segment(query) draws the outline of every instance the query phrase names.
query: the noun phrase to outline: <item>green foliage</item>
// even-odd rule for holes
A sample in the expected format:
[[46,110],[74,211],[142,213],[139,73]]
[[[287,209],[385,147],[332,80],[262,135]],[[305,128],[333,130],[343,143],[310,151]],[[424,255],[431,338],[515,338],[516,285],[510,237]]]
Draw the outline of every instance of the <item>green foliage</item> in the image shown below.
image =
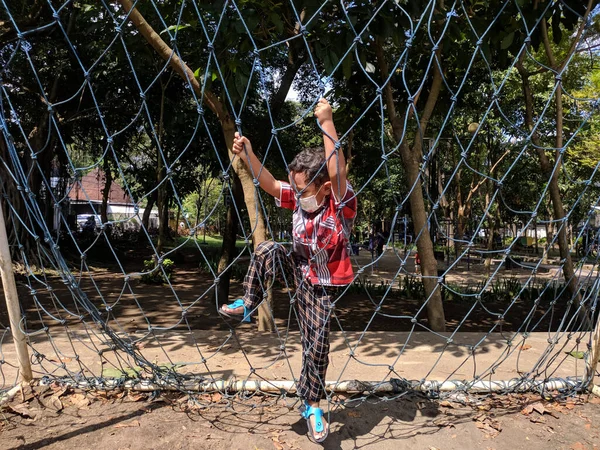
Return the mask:
[[141,278],[141,282],[148,284],[163,284],[172,281],[174,270],[174,262],[170,259],[166,258],[160,263],[154,259],[144,260],[144,273]]

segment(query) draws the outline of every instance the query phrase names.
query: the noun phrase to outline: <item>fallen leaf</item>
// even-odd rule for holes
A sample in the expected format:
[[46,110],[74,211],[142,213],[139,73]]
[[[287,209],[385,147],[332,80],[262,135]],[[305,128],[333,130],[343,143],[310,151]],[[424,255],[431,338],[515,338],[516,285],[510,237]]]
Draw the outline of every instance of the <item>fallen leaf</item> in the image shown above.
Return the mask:
[[453,403],[446,400],[439,402],[439,404],[440,406],[454,409],[458,405],[456,405]]
[[284,450],[283,443],[285,443],[278,438],[280,437],[277,430],[274,433],[273,431],[270,437],[273,442],[273,444],[277,450]]
[[137,420],[133,420],[129,422],[119,423],[114,425],[113,427],[116,428],[138,427],[140,426],[140,422]]
[[40,398],[40,402],[44,407],[57,412],[62,410],[63,409],[63,405],[58,396],[56,395],[52,395],[52,396],[45,398]]
[[348,411],[348,416],[356,418],[361,417],[361,414],[359,412],[355,411]]
[[213,393],[211,396],[211,401],[215,403],[217,403],[221,401],[222,400],[222,396],[221,394],[217,392],[218,393]]
[[580,442],[576,442],[572,444],[571,443],[570,449],[573,450],[586,450],[586,449],[585,445]]
[[573,351],[569,352],[564,352],[571,356],[577,359],[584,359],[585,357],[585,352],[581,351]]
[[77,393],[69,396],[68,399],[73,405],[79,408],[82,408],[87,406],[90,404],[90,400],[83,394]]
[[133,391],[128,391],[126,398],[125,396],[125,401],[131,402],[135,402],[143,400],[146,398],[144,395],[137,393],[131,392]]
[[433,420],[432,423],[436,426],[443,428],[447,427],[451,428],[455,428],[455,425],[449,419],[445,418],[441,417],[443,418]]
[[531,349],[532,347],[532,346],[528,344],[525,344],[521,346],[521,350],[525,351]]
[[8,405],[8,409],[14,413],[25,417],[31,418],[35,418],[37,414],[36,413],[35,411],[30,410],[28,404],[26,403],[19,403],[21,404]]
[[532,416],[529,418],[530,422],[535,423],[546,423],[546,419],[542,416]]
[[498,435],[502,430],[502,428],[500,424],[497,420],[493,419],[485,414],[480,414],[473,419],[476,421],[476,426],[487,434],[488,436],[492,438]]
[[71,362],[73,361],[73,359],[68,357],[61,357],[57,358],[47,358],[47,360],[56,364]]
[[565,408],[569,410],[573,410],[575,406],[576,405],[572,402],[567,402],[564,406]]
[[530,415],[533,411],[533,406],[531,403],[521,410],[521,412],[524,415]]
[[533,409],[541,415],[542,415],[547,412],[549,413],[549,411],[545,408],[543,404],[539,402],[532,404]]

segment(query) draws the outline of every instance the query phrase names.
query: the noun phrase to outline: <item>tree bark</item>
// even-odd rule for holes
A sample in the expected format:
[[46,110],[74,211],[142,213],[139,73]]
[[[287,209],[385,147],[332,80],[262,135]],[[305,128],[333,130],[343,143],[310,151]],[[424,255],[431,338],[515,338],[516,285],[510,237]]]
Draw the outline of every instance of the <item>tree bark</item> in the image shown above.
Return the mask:
[[[445,331],[445,317],[440,288],[437,281],[437,262],[435,258],[433,243],[430,236],[420,174],[419,163],[422,159],[422,143],[420,137],[416,137],[411,149],[406,140],[402,141],[404,122],[396,113],[392,89],[389,81],[383,88],[387,109],[393,132],[394,137],[400,145],[399,150],[407,175],[407,185],[410,191],[409,199],[415,234],[415,239],[420,234],[416,243],[421,262],[421,268],[426,296],[428,300],[426,306],[428,322],[432,330],[440,332]],[[420,134],[424,135],[430,118],[440,93],[442,82],[442,77],[437,64],[433,63],[434,72],[429,95],[426,102],[420,123]],[[389,76],[389,71],[381,42],[376,41],[375,46],[376,55],[382,77],[385,81]],[[438,58],[441,53],[439,49],[435,52]]]
[[[556,152],[556,168],[553,174],[553,168],[548,157],[545,152],[539,135],[536,130],[531,136],[531,140],[535,146],[540,162],[541,172],[550,177],[548,184],[548,189],[553,208],[554,218],[560,220],[565,219],[565,212],[558,184],[558,176],[560,172],[561,156],[559,152]],[[564,262],[563,267],[563,274],[571,297],[578,306],[581,302],[581,298],[578,292],[578,280],[575,276],[574,271],[573,264],[567,239],[567,223],[563,222],[558,228],[558,240],[559,250],[561,258]],[[534,104],[533,95],[528,73],[523,64],[522,55],[516,66],[522,81],[522,89],[524,97],[526,110],[525,121],[530,131],[534,129]],[[558,129],[558,122],[557,124],[557,142],[561,142],[562,138],[558,138],[562,131]],[[559,112],[557,104],[557,114]]]
[[149,230],[149,226],[152,209],[157,199],[157,193],[155,190],[148,198],[146,207],[144,208],[144,212],[142,216],[142,227],[144,227],[140,229],[140,237],[145,236],[144,229]]
[[231,200],[228,205],[224,230],[223,234],[222,253],[218,264],[217,271],[219,278],[219,282],[216,288],[216,293],[219,303],[227,302],[229,294],[231,270],[226,270],[229,265],[232,261],[235,254],[235,250],[238,225],[238,216],[236,212],[236,204],[242,195],[242,186],[238,177],[233,175],[231,185],[233,194]]
[[[218,97],[209,90],[204,90],[202,100],[217,117],[221,125],[228,152],[229,157],[233,162],[233,168],[240,181],[244,194],[244,198],[249,217],[254,248],[266,239],[266,230],[263,213],[258,201],[258,192],[253,183],[253,178],[246,166],[239,158],[234,159],[231,149],[235,130],[235,124],[228,110]],[[129,0],[118,0],[128,14],[129,18],[140,33],[162,58],[169,61],[172,69],[192,87],[197,94],[202,95],[202,89],[197,78],[187,64],[183,62],[153,29]],[[259,331],[264,322],[259,316]],[[219,264],[225,263],[224,255]],[[223,254],[227,250],[223,243]]]
[[102,200],[100,213],[101,215],[101,221],[104,226],[105,224],[104,231],[106,238],[110,238],[110,225],[105,225],[109,222],[108,215],[108,203],[113,180],[109,162],[106,156],[103,163],[104,181],[104,186],[102,192]]

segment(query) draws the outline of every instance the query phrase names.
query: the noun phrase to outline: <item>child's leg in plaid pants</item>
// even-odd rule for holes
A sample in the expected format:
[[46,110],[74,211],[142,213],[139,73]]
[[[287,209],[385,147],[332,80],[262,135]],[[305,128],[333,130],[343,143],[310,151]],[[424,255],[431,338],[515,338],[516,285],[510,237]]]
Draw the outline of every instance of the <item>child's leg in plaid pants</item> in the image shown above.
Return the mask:
[[318,401],[324,398],[326,374],[329,362],[329,338],[331,310],[330,296],[322,286],[314,286],[305,282],[303,286],[298,287],[297,309],[302,333],[302,345],[303,357],[302,369],[298,384],[298,394],[301,398],[311,401]]
[[313,286],[302,276],[300,269],[282,245],[272,241],[265,241],[257,246],[243,284],[245,294],[243,298],[244,304],[248,311],[254,311],[267,294],[267,282],[271,282],[275,276],[291,288],[296,287],[295,301],[302,337],[302,368],[298,384],[298,393],[300,397],[310,401],[317,401],[324,397],[325,377],[329,361],[329,345],[330,313],[331,305],[329,295],[322,286]]
[[258,245],[252,257],[251,262],[243,283],[244,295],[244,305],[248,311],[253,311],[267,295],[268,283],[271,283],[276,276],[284,285],[294,288],[297,284],[299,270],[294,263],[293,259],[282,245],[273,241],[264,241]]

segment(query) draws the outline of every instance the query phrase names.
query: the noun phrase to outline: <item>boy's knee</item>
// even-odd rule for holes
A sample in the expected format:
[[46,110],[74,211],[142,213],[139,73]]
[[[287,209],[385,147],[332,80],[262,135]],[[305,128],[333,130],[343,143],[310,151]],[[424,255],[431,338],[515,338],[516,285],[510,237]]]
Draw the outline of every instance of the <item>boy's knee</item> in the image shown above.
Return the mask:
[[262,254],[267,253],[272,251],[276,248],[280,246],[280,244],[276,242],[271,240],[267,240],[262,242],[258,244],[255,250],[256,255],[257,254]]

